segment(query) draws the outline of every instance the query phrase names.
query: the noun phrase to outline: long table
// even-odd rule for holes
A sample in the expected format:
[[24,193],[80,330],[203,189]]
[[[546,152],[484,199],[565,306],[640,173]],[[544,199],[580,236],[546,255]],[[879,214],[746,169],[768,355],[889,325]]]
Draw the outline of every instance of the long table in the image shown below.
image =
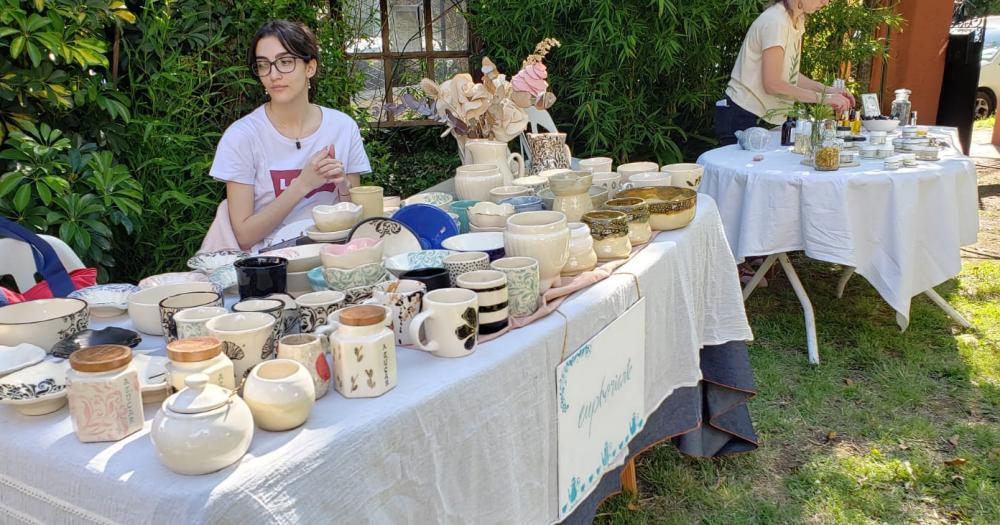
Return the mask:
[[[566,351],[580,346],[632,305],[640,293],[646,298],[645,408],[650,421],[644,439],[651,442],[668,436],[651,432],[680,418],[696,426],[702,421],[702,402],[680,415],[667,410],[690,405],[663,402],[702,395],[702,348],[753,338],[743,308],[739,282],[717,208],[712,198],[700,194],[697,216],[686,229],[662,233],[611,277],[571,296],[555,314],[479,346],[473,355],[460,359],[441,359],[407,348],[398,348],[399,384],[380,398],[347,400],[333,391],[317,402],[305,426],[279,434],[256,429],[250,451],[239,463],[214,474],[192,477],[173,474],[158,462],[147,433],[158,405],[145,405],[145,429],[118,442],[82,444],[73,433],[67,410],[32,418],[8,409],[0,410],[0,519],[50,523],[549,523],[557,520],[556,367]],[[714,353],[746,362],[745,347],[715,346]],[[160,339],[147,336],[138,348],[162,354]],[[583,512],[591,516],[597,500],[592,496]],[[111,323],[129,327],[127,316]]]

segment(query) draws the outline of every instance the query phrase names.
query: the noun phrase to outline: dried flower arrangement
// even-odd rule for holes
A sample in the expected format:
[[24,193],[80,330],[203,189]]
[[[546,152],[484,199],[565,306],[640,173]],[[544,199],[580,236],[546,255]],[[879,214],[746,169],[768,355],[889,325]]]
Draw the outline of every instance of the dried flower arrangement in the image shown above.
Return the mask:
[[524,131],[529,121],[525,108],[532,107],[543,110],[552,106],[556,99],[555,95],[548,90],[547,71],[543,61],[551,49],[560,45],[558,39],[546,38],[537,44],[533,53],[524,60],[520,71],[508,81],[487,56],[482,59],[483,83],[475,83],[470,74],[461,73],[439,84],[425,77],[419,84],[429,98],[422,102],[409,95],[403,95],[403,102],[407,108],[447,125],[444,135],[451,133],[459,140],[480,138],[508,142]]

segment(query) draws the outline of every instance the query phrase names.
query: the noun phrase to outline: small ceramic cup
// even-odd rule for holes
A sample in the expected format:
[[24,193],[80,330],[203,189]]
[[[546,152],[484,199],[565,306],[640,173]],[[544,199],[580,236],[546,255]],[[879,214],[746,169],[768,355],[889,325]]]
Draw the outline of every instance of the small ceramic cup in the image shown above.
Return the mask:
[[263,361],[274,357],[280,335],[276,333],[279,323],[273,315],[261,312],[248,312],[222,315],[209,320],[206,324],[208,335],[220,339],[223,344],[223,352],[233,361],[236,384],[249,374],[251,368]]
[[[478,339],[478,295],[475,291],[458,288],[446,288],[428,292],[423,299],[423,311],[412,320],[409,331],[415,348],[429,352],[438,357],[464,357],[470,355],[475,349]],[[427,338],[421,338],[422,332]]]
[[236,270],[239,293],[241,300],[253,297],[263,297],[275,293],[287,293],[287,259],[279,257],[267,256],[254,256],[235,261],[234,266]]
[[654,172],[659,170],[659,166],[656,162],[643,161],[639,162],[635,162],[619,165],[616,170],[616,171],[622,175],[622,182],[628,182],[632,175],[645,172]]
[[530,188],[523,186],[501,186],[490,190],[490,197],[492,202],[499,203],[506,199],[521,196],[527,196],[532,195],[532,191]]
[[362,207],[362,219],[374,217],[382,217],[384,204],[383,197],[383,188],[379,186],[357,186],[349,190],[352,202]]
[[484,252],[463,252],[450,255],[443,260],[443,264],[449,275],[450,287],[457,287],[457,278],[464,273],[479,270],[484,270],[489,269],[489,256]]
[[449,287],[449,272],[444,268],[435,268],[426,268],[410,270],[402,273],[399,276],[400,279],[414,280],[424,283],[429,291]]
[[627,216],[629,231],[629,240],[633,246],[643,244],[649,241],[652,235],[652,231],[650,225],[650,214],[647,203],[643,199],[632,197],[630,198],[612,199],[605,203],[604,208],[608,210],[624,212]]
[[488,335],[499,331],[507,327],[509,315],[509,299],[506,275],[502,272],[494,270],[479,270],[461,274],[457,280],[459,287],[475,291],[478,295],[479,335]]
[[628,182],[624,183],[622,186],[623,189],[628,189],[642,187],[663,187],[670,186],[672,174],[668,172],[647,172],[632,174]]
[[346,296],[343,292],[330,290],[307,293],[299,296],[297,300],[300,310],[300,333],[310,333],[314,331],[316,327],[324,323],[327,317],[330,313],[343,307],[345,302]]
[[582,222],[590,227],[591,235],[594,240],[594,249],[599,259],[614,259],[627,258],[631,253],[632,246],[629,237],[629,228],[626,214],[618,211],[601,210],[588,212],[583,215]]
[[542,198],[534,195],[530,196],[525,196],[515,197],[503,200],[500,204],[509,204],[513,205],[515,209],[515,213],[521,213],[531,211],[542,211],[543,207],[543,202]]
[[331,373],[327,362],[325,349],[320,336],[313,334],[295,334],[285,336],[279,340],[277,355],[278,359],[289,359],[300,363],[309,373],[312,378],[315,389],[315,399],[320,399],[328,392]]
[[580,160],[578,166],[581,171],[587,171],[592,173],[605,172],[611,172],[613,160],[607,157],[594,157],[592,158],[584,159]]
[[540,279],[538,262],[532,257],[505,257],[492,262],[491,269],[505,273],[507,277],[510,315],[514,317],[526,317],[536,312],[540,305]]
[[285,335],[283,315],[284,311],[284,302],[278,299],[248,299],[237,303],[232,306],[233,313],[248,313],[252,312],[259,313],[264,313],[273,317],[276,321],[274,328],[275,346],[278,339]]
[[168,343],[175,341],[178,337],[177,327],[174,318],[176,313],[188,308],[207,306],[221,307],[223,303],[222,295],[215,292],[200,291],[198,292],[188,292],[168,297],[160,301],[159,305],[160,319],[164,337]]
[[277,359],[261,363],[254,367],[247,378],[244,388],[243,398],[249,407],[256,425],[262,429],[272,431],[285,431],[302,425],[307,419],[316,399],[314,383],[308,371],[298,362],[288,359]]
[[607,190],[609,199],[613,199],[617,193],[621,190],[621,181],[622,175],[618,172],[594,172],[592,182],[594,185],[602,187]]
[[364,304],[377,304],[391,309],[391,315],[387,316],[392,322],[397,345],[413,345],[409,332],[409,326],[413,318],[421,311],[423,298],[427,291],[426,285],[422,282],[404,279],[404,280],[386,282],[376,285],[371,298],[365,301]]
[[470,200],[461,200],[450,202],[449,207],[453,213],[458,214],[460,222],[460,233],[468,233],[470,225],[468,214],[468,210],[480,201],[476,200]]
[[174,321],[176,325],[177,339],[208,336],[206,325],[210,319],[229,313],[224,307],[218,306],[209,306],[184,309],[174,314]]

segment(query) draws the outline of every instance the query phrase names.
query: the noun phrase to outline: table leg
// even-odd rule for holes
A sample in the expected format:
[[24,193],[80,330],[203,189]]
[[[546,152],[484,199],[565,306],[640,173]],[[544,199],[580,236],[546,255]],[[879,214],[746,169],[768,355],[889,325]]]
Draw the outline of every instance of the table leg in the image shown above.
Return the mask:
[[838,299],[842,298],[843,293],[846,286],[848,282],[855,273],[855,267],[845,266],[842,274],[838,283],[836,293]]
[[929,298],[949,316],[958,323],[965,328],[970,328],[971,324],[943,298],[932,288],[930,288],[923,293],[929,297]]
[[799,300],[804,312],[807,343],[808,359],[811,364],[819,364],[818,345],[814,315],[813,309],[807,294],[785,252],[777,255],[777,258],[781,265],[792,286],[795,293]]
[[754,274],[743,290],[743,299],[746,301],[758,285],[764,276],[777,259],[778,255],[774,254],[766,257],[765,261],[763,263]]
[[638,488],[635,463],[635,456],[626,461],[624,468],[621,474],[621,481],[624,493],[630,497],[638,497]]

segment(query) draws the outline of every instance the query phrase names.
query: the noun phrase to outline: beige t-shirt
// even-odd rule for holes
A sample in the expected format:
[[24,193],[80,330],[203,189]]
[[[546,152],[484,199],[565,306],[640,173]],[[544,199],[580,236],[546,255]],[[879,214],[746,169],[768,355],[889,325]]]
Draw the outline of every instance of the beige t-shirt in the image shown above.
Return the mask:
[[[779,3],[768,8],[753,22],[746,35],[732,72],[726,93],[736,104],[762,118],[770,111],[791,106],[794,101],[786,98],[781,98],[768,94],[763,87],[762,55],[764,50],[774,47],[782,47],[784,51],[784,61],[781,75],[792,84],[796,85],[800,67],[802,40],[804,27],[796,28],[792,19],[783,5]],[[783,111],[764,120],[774,124],[781,124],[786,119]]]

